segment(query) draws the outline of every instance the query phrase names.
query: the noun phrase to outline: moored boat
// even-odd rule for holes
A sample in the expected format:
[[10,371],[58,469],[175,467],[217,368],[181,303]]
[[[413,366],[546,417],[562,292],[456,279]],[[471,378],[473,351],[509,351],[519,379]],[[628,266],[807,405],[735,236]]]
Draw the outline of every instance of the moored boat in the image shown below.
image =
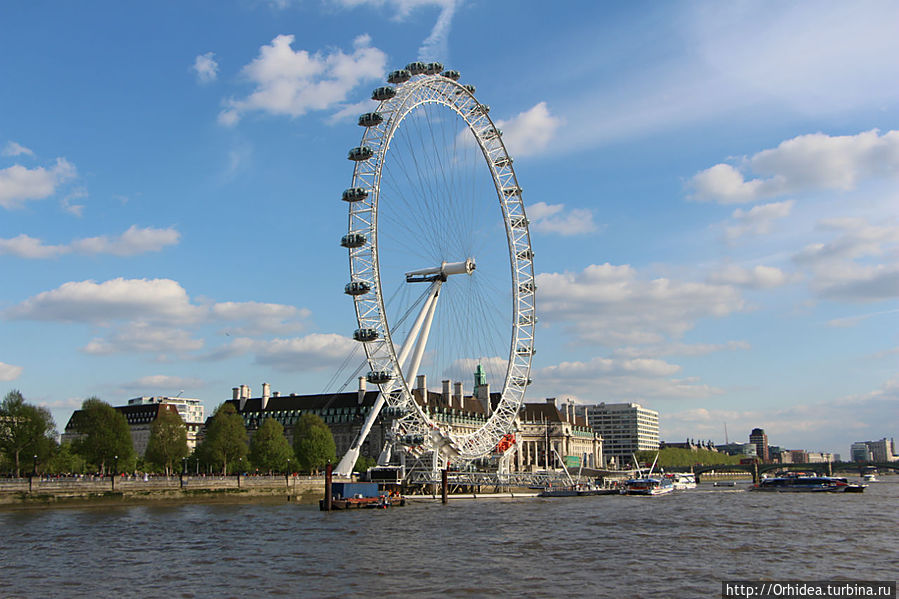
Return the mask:
[[672,481],[667,478],[658,478],[648,477],[644,478],[629,479],[625,483],[621,494],[630,495],[645,495],[652,496],[666,494],[672,492],[674,488]]
[[671,480],[674,490],[696,489],[697,485],[694,473],[667,473],[664,478]]
[[846,478],[838,477],[803,475],[793,475],[767,478],[750,487],[750,491],[787,492],[863,492],[865,485],[850,483]]

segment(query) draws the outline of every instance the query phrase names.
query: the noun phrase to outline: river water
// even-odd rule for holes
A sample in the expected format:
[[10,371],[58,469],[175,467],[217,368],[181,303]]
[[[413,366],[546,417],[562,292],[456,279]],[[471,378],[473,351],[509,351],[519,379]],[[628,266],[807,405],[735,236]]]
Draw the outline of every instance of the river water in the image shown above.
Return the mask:
[[314,506],[291,503],[195,504],[2,510],[0,516],[0,597],[404,597],[686,597],[721,597],[721,580],[895,580],[899,561],[899,476],[886,476],[884,482],[872,483],[863,494],[786,494],[745,492],[746,484],[725,490],[704,482],[698,489],[657,497],[604,496],[572,498],[451,500],[447,506],[437,502],[415,503],[399,509],[322,513]]

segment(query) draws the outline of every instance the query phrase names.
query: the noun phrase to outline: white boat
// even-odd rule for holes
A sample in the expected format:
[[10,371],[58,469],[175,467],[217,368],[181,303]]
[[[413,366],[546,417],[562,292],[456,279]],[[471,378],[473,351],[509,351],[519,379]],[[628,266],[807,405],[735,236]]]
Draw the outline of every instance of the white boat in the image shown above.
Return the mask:
[[629,495],[648,495],[652,496],[666,494],[674,491],[674,486],[671,480],[666,477],[660,478],[649,477],[626,480],[622,494]]
[[664,476],[671,481],[675,490],[695,489],[697,486],[694,473],[669,473]]

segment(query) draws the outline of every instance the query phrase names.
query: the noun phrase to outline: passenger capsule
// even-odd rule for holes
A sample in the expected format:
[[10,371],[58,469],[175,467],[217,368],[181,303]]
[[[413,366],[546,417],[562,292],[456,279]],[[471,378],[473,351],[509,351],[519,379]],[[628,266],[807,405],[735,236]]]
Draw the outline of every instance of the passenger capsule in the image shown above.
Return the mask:
[[519,347],[516,351],[517,354],[521,356],[531,356],[535,354],[536,350],[530,347]]
[[476,90],[475,86],[470,84],[465,84],[467,85],[463,85],[463,88],[471,94],[474,94]]
[[521,228],[526,227],[529,223],[528,219],[524,216],[520,215],[515,215],[510,218],[511,226],[514,228]]
[[345,248],[355,248],[362,247],[367,241],[366,235],[359,233],[350,233],[341,237],[341,246]]
[[518,319],[519,325],[528,326],[536,324],[537,318],[532,314],[521,314]]
[[374,112],[368,112],[370,113],[365,113],[359,116],[358,121],[359,126],[367,127],[371,127],[376,126],[382,123],[384,119],[380,113]]
[[436,62],[431,62],[426,65],[425,73],[429,75],[435,75],[440,73],[443,69],[442,63]]
[[372,328],[361,328],[354,331],[353,336],[355,340],[362,342],[368,342],[376,340],[379,336],[377,330]]
[[355,281],[348,283],[345,287],[345,293],[349,295],[354,296],[362,295],[369,292],[371,288],[370,284],[364,281]]
[[516,386],[523,387],[531,384],[532,380],[524,377],[510,377],[510,383]]
[[375,89],[372,93],[371,99],[382,102],[393,98],[396,94],[395,88],[388,86],[383,86]]
[[457,82],[461,75],[459,71],[453,70],[447,70],[442,73],[442,77],[443,76]]
[[413,75],[419,75],[425,73],[427,69],[427,65],[422,62],[413,62],[406,65],[405,70],[409,71]]
[[506,197],[510,197],[518,195],[521,196],[522,189],[518,186],[511,186],[503,189],[503,193]]
[[478,111],[482,114],[487,115],[490,111],[490,106],[486,104],[479,104],[478,109]]
[[404,69],[398,69],[400,70],[395,70],[390,73],[387,78],[387,81],[392,84],[399,84],[403,83],[407,81],[411,78],[412,74],[408,70]]
[[529,260],[533,259],[534,254],[532,250],[528,248],[517,253],[517,257],[521,259]]
[[509,166],[513,163],[513,158],[506,156],[501,156],[494,160],[494,164],[498,167],[502,167]]
[[348,202],[355,202],[365,200],[368,196],[368,191],[363,188],[359,187],[353,187],[345,190],[342,195],[342,200]]
[[497,138],[502,136],[502,131],[493,127],[489,127],[482,131],[482,137],[486,140]]
[[384,384],[390,381],[393,377],[392,373],[388,371],[370,371],[366,377],[368,382],[374,384]]
[[518,286],[521,293],[532,293],[536,290],[536,286],[533,281],[529,281]]
[[366,146],[359,146],[351,149],[348,154],[348,159],[357,162],[367,160],[373,156],[374,152],[370,147]]

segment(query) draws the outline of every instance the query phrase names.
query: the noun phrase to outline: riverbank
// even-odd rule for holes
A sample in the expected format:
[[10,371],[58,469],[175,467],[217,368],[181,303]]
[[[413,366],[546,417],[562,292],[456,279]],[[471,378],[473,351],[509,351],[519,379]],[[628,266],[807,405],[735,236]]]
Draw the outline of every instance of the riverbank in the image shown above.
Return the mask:
[[228,503],[251,502],[293,502],[311,504],[317,502],[323,494],[324,477],[244,476],[186,476],[182,477],[156,477],[148,479],[121,477],[26,479],[9,479],[0,481],[0,509],[41,508],[56,506],[127,505],[142,503]]

